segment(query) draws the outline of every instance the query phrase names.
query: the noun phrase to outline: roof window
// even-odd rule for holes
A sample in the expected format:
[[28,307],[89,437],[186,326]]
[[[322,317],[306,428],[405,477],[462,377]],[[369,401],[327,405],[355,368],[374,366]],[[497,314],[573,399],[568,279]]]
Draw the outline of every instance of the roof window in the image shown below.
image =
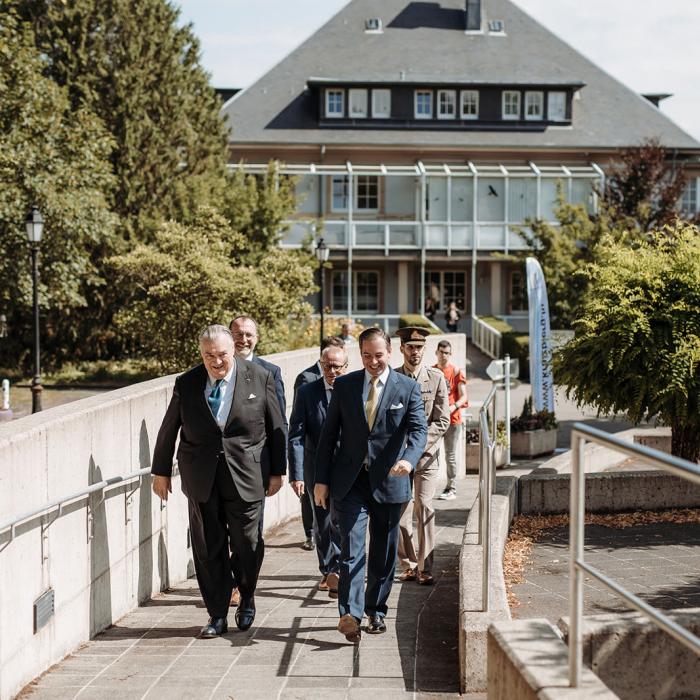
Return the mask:
[[365,20],[365,31],[370,32],[381,33],[383,29],[382,21],[381,18],[369,18]]
[[504,20],[490,20],[488,23],[488,28],[490,33],[504,33],[505,29]]

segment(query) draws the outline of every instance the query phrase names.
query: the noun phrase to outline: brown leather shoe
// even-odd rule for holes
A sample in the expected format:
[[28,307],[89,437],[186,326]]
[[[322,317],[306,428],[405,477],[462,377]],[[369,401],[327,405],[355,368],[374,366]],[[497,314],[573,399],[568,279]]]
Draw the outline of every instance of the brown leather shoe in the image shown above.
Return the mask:
[[231,595],[230,603],[230,607],[236,607],[239,605],[240,601],[240,594],[238,588],[234,588]]
[[398,580],[401,582],[411,581],[416,580],[417,576],[417,571],[411,568],[407,568],[399,575]]
[[319,590],[322,591],[328,591],[328,576],[324,574],[321,580],[318,585]]
[[329,598],[334,599],[338,599],[338,593],[339,577],[338,573],[332,572],[326,576],[326,581],[328,588],[328,592]]
[[350,614],[346,614],[340,618],[338,626],[338,631],[345,635],[346,639],[354,644],[359,644],[361,637],[361,630],[359,621]]
[[434,581],[432,574],[425,572],[419,572],[417,578],[418,584],[423,585],[433,585]]

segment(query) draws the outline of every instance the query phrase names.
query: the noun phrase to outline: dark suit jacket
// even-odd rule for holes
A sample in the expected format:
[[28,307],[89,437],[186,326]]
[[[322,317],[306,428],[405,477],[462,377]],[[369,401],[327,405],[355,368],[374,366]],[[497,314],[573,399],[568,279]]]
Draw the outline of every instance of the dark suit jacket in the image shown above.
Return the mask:
[[303,384],[297,392],[290,421],[289,440],[289,475],[290,481],[296,481],[303,480],[307,490],[312,491],[315,479],[315,458],[322,427],[326,417],[328,407],[324,379],[319,379],[314,382]]
[[[374,499],[381,503],[402,503],[411,500],[410,476],[392,477],[387,474],[399,459],[407,460],[414,469],[425,448],[427,436],[427,425],[419,385],[411,379],[391,369],[381,395],[374,426],[370,433],[366,418],[362,398],[365,370],[356,371],[336,379],[328,412],[321,434],[316,456],[316,482],[330,485],[331,495],[337,499],[342,499],[353,485],[366,458],[369,464],[369,475]],[[341,442],[336,453],[334,448],[338,438]]]
[[281,374],[281,370],[278,366],[263,359],[256,354],[254,354],[251,362],[264,368],[272,374],[275,386],[275,390],[284,422],[285,428],[287,428],[286,407],[286,400],[284,386]]
[[297,391],[302,385],[313,382],[319,379],[323,376],[320,368],[318,362],[309,367],[298,374],[295,380],[294,387],[294,397],[296,398]]
[[180,438],[177,456],[183,491],[188,498],[198,502],[207,502],[213,486],[219,454],[223,451],[237,490],[243,499],[251,502],[263,499],[271,475],[284,475],[286,470],[285,446],[286,436],[279,404],[275,394],[274,381],[270,372],[252,363],[236,360],[236,378],[231,408],[225,427],[220,429],[205,400],[206,368],[201,364],[179,376],[176,380],[172,397],[156,440],[151,473],[155,475],[171,476],[175,443],[179,432]]

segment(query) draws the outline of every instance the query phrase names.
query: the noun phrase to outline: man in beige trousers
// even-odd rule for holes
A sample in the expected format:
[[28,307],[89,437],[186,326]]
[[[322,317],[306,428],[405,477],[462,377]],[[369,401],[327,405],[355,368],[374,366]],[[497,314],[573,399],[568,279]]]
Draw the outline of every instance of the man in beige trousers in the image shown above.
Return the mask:
[[[426,338],[429,332],[426,328],[407,327],[398,330],[397,334],[401,340],[400,350],[404,358],[404,365],[396,371],[414,379],[420,386],[428,427],[428,436],[425,449],[413,475],[413,500],[403,505],[400,527],[398,551],[401,572],[399,576],[400,581],[417,580],[420,585],[431,585],[433,581],[432,567],[435,542],[435,512],[432,502],[435,496],[438,473],[438,451],[441,438],[448,428],[450,421],[447,385],[442,372],[422,364]],[[416,519],[417,551],[414,544],[413,529],[414,514]]]

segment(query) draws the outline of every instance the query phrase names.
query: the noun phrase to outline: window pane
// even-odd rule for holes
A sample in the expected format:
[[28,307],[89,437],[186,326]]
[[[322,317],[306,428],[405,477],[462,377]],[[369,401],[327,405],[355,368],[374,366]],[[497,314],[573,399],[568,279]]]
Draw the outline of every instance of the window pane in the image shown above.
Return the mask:
[[442,90],[438,92],[438,117],[443,118],[454,118],[456,115],[456,92],[451,90]]
[[504,119],[520,119],[520,91],[503,91],[503,103],[502,110]]
[[355,297],[356,311],[362,311],[374,312],[378,311],[378,273],[373,271],[357,271],[355,274],[355,284],[356,290]]
[[540,213],[542,220],[556,222],[556,211],[558,207],[558,188],[561,186],[565,199],[567,195],[567,186],[565,180],[554,178],[541,178],[541,206]]
[[421,90],[415,92],[415,118],[432,118],[432,91],[419,91]]
[[511,178],[509,181],[509,207],[508,218],[510,222],[521,223],[530,218],[535,219],[537,211],[537,183],[536,178]]
[[447,181],[445,177],[428,177],[426,180],[426,209],[428,221],[445,221],[447,218]]
[[540,120],[543,116],[543,92],[526,92],[525,99],[525,118],[529,120]]
[[355,180],[356,195],[355,198],[355,207],[359,210],[378,210],[378,176],[357,176]]
[[326,117],[342,117],[344,114],[344,92],[341,90],[332,90],[330,89],[326,91]]
[[474,119],[478,118],[479,94],[477,90],[466,90],[461,92],[461,117],[467,119]]
[[331,307],[334,312],[347,312],[347,284],[348,276],[347,271],[332,271],[332,290]]
[[456,177],[452,179],[451,204],[451,215],[452,221],[467,222],[471,222],[473,217],[473,182],[472,178]]
[[548,118],[552,121],[566,121],[566,92],[548,92]]
[[686,216],[693,216],[698,212],[697,185],[697,178],[689,178],[684,189],[681,201],[681,213]]
[[372,90],[372,116],[376,118],[390,118],[391,114],[391,91],[388,89]]
[[368,97],[366,89],[351,89],[349,92],[349,105],[350,117],[355,118],[365,118],[367,115],[367,101]]
[[348,180],[347,176],[333,176],[332,181],[332,211],[343,211],[347,210],[348,196]]
[[483,222],[503,222],[505,215],[504,178],[480,178],[478,182],[477,200],[477,220]]
[[522,311],[527,310],[527,292],[525,284],[525,276],[521,270],[515,271],[515,270],[511,272],[510,281],[510,311]]
[[595,199],[593,193],[593,188],[595,181],[582,178],[572,178],[572,187],[571,202],[574,204],[579,204],[585,207],[589,214],[595,214]]

